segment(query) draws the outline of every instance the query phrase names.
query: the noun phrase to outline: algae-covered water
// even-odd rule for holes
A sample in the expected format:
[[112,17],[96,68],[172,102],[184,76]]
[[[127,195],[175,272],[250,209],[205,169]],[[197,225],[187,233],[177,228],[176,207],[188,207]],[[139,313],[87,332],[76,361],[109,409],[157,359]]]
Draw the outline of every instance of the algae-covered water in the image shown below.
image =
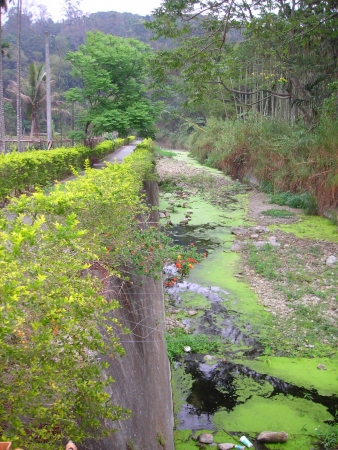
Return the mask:
[[[167,210],[175,203],[170,215],[173,226],[171,232],[174,241],[183,245],[193,242],[197,249],[208,253],[208,257],[191,271],[189,277],[168,290],[170,304],[178,310],[178,316],[191,333],[220,337],[224,343],[222,354],[212,355],[184,354],[172,364],[172,378],[175,420],[175,449],[186,450],[197,448],[196,436],[203,431],[213,432],[215,443],[238,443],[238,437],[244,434],[249,437],[257,449],[271,448],[291,450],[315,448],[317,430],[334,420],[338,409],[338,361],[332,358],[291,358],[273,356],[259,343],[268,339],[270,313],[266,312],[256,296],[242,279],[237,277],[239,261],[238,254],[230,251],[233,240],[230,227],[244,225],[248,198],[246,193],[231,194],[233,201],[224,207],[211,204],[200,191],[187,189],[187,209],[191,210],[191,221],[185,226],[178,225],[186,211],[175,192],[161,194],[160,210]],[[286,431],[289,435],[289,442],[282,444],[260,444],[255,440],[259,433],[266,430],[273,431]],[[297,225],[294,231],[303,234],[309,232],[312,238],[315,227]],[[178,152],[178,159],[190,164],[199,165],[183,152]],[[223,176],[215,170],[205,168],[208,174]],[[186,312],[195,308],[198,312],[191,317]],[[318,370],[318,364],[324,364],[327,370]],[[292,226],[288,226],[288,231],[293,233]]]

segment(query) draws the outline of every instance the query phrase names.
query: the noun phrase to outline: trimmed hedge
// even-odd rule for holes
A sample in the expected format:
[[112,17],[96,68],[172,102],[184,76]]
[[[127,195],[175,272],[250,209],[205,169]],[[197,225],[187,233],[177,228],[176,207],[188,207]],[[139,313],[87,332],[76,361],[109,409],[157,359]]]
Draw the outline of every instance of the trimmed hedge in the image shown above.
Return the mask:
[[4,202],[7,197],[34,190],[35,187],[42,187],[68,176],[72,174],[72,167],[79,168],[83,168],[85,160],[93,158],[101,158],[122,146],[127,144],[134,140],[134,137],[129,137],[125,139],[118,138],[113,141],[103,141],[95,147],[91,149],[82,145],[70,148],[62,148],[46,151],[40,151],[34,150],[23,153],[0,154],[0,202]]

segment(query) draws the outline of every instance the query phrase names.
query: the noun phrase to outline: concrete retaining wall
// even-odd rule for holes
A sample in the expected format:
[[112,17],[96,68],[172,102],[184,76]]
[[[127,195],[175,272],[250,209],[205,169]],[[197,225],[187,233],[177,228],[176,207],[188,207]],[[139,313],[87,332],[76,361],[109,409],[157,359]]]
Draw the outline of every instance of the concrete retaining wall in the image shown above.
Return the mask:
[[[132,281],[127,283],[115,278],[111,278],[105,282],[107,294],[107,299],[117,299],[120,304],[120,309],[114,311],[114,316],[126,327],[131,330],[131,334],[121,334],[120,339],[126,352],[125,356],[109,360],[110,366],[105,375],[112,377],[115,381],[110,387],[109,392],[112,396],[114,403],[131,410],[132,414],[131,418],[112,424],[118,431],[100,442],[87,442],[86,449],[99,450],[173,450],[173,411],[170,378],[170,368],[164,341],[165,320],[163,284],[162,280],[154,281],[151,277],[132,277]],[[156,183],[148,182],[144,186],[148,204],[158,206],[158,188]],[[148,220],[154,222],[158,221],[158,214],[156,210]],[[103,278],[104,274],[94,271],[96,275]]]

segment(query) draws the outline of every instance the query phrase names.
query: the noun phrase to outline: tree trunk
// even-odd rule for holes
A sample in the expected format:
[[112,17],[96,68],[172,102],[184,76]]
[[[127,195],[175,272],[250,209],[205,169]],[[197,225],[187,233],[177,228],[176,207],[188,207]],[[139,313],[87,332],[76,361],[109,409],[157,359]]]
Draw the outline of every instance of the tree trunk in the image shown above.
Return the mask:
[[[3,86],[3,80],[2,59],[2,54],[0,54],[0,153],[5,153],[5,130],[4,109]],[[0,6],[0,51],[2,47],[2,9]]]
[[45,61],[46,69],[46,102],[47,124],[47,139],[49,142],[52,141],[52,126],[51,103],[51,92],[50,71],[50,67],[49,44],[49,33],[45,31],[45,57],[46,63]]
[[34,110],[32,111],[31,122],[31,127],[30,138],[33,139],[33,137],[38,137],[40,136],[39,119],[39,115],[38,110]]
[[18,152],[22,152],[22,145],[21,141],[22,137],[22,116],[21,93],[21,22],[22,4],[22,0],[18,0],[17,7],[17,68],[17,126],[17,140]]

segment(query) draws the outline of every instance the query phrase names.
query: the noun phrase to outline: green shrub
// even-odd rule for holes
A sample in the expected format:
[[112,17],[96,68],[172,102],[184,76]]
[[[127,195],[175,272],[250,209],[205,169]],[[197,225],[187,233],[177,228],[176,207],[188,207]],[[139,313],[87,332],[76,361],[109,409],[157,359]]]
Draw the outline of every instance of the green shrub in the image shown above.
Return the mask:
[[270,199],[270,203],[277,204],[281,206],[286,205],[294,208],[298,208],[303,209],[309,214],[316,214],[317,210],[317,205],[316,201],[310,193],[306,192],[298,194],[293,194],[289,192],[283,192],[271,195]]
[[140,143],[136,145],[136,147],[135,151],[137,151],[141,149],[145,149],[151,152],[154,152],[155,150],[155,145],[152,139],[150,138],[146,138]]

